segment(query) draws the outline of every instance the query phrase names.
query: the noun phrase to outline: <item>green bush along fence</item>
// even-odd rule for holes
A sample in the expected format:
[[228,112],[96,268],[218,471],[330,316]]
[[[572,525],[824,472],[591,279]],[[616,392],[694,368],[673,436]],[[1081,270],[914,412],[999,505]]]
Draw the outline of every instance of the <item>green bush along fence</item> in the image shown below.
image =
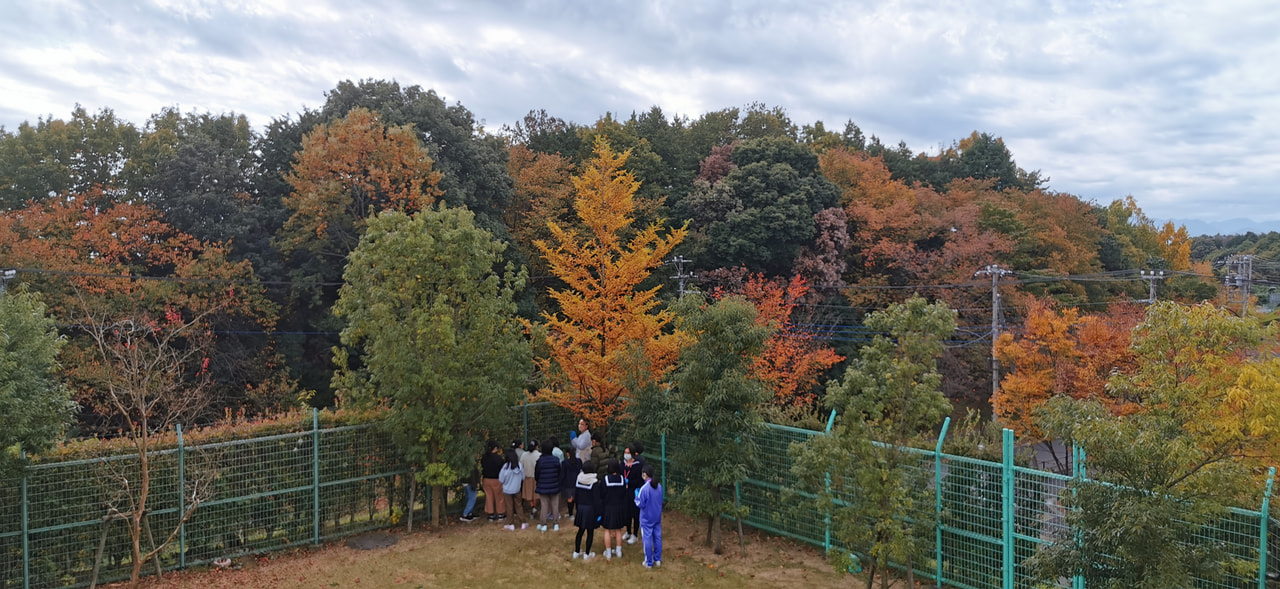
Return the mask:
[[[150,521],[157,537],[172,529],[195,485],[212,484],[212,496],[203,501],[159,563],[166,570],[232,557],[315,543],[396,523],[408,504],[409,476],[389,438],[370,424],[321,429],[314,413],[309,430],[232,441],[179,447],[154,453]],[[1012,432],[1004,432],[1003,461],[997,462],[943,453],[941,448],[948,427],[945,423],[934,450],[907,448],[921,484],[932,492],[932,508],[915,516],[936,523],[931,558],[913,564],[915,576],[946,586],[967,589],[1008,589],[1036,587],[1024,563],[1044,544],[1068,532],[1059,498],[1073,479],[1084,477],[1082,455],[1073,451],[1073,474],[1066,475],[1014,465]],[[100,582],[125,578],[129,572],[128,535],[120,522],[104,527],[106,509],[123,476],[136,476],[136,456],[115,456],[26,466],[22,477],[0,483],[0,589],[86,586],[97,564]],[[749,509],[744,524],[832,551],[846,551],[831,535],[831,518],[802,500],[806,495],[792,486],[790,447],[825,432],[769,424],[756,440],[759,458],[753,472],[737,486],[737,499]],[[1213,543],[1235,558],[1229,576],[1201,587],[1267,588],[1267,573],[1280,556],[1274,537],[1280,528],[1269,516],[1270,480],[1260,510],[1231,509],[1223,520],[1202,529],[1197,540]],[[569,411],[544,403],[513,406],[506,429],[523,440],[554,435],[565,439],[578,420]],[[664,485],[672,491],[698,477],[668,459],[688,440],[674,432],[644,443]],[[609,444],[629,443],[630,425],[614,424]],[[1081,579],[1068,579],[1062,586],[1083,589]]]

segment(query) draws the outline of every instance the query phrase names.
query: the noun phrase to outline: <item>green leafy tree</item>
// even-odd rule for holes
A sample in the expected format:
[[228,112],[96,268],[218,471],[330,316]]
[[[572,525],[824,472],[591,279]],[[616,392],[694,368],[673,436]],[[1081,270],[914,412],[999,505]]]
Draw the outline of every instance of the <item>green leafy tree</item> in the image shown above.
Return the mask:
[[34,125],[23,122],[13,134],[0,130],[0,209],[15,209],[24,207],[29,200],[39,201],[67,193],[86,193],[95,188],[123,187],[132,170],[128,161],[139,145],[140,133],[132,124],[118,119],[109,108],[92,114],[78,104],[68,120],[56,119],[40,120]]
[[75,405],[71,398],[71,391],[56,379],[59,351],[66,341],[58,336],[54,320],[46,314],[44,305],[36,295],[21,289],[0,294],[0,417],[0,472],[14,464],[19,445],[29,452],[41,452],[61,436],[63,427],[73,416]]
[[689,442],[670,452],[670,459],[681,471],[693,473],[691,483],[679,490],[674,500],[690,515],[707,518],[707,543],[718,554],[723,552],[720,529],[721,516],[728,514],[739,517],[739,537],[741,546],[741,519],[747,509],[735,504],[733,489],[735,484],[745,479],[757,456],[755,436],[764,427],[760,409],[772,396],[767,386],[752,375],[752,367],[772,329],[756,323],[756,309],[750,302],[738,297],[725,298],[708,305],[701,296],[693,295],[682,298],[674,307],[682,332],[695,339],[682,348],[669,391],[652,386],[639,396],[632,411],[646,418],[639,421],[643,434],[655,435],[665,432],[681,432]]
[[[840,416],[831,432],[791,446],[795,462],[792,470],[801,488],[817,495],[817,507],[831,514],[832,533],[843,545],[868,558],[868,585],[872,587],[879,572],[882,588],[887,588],[890,562],[905,565],[910,576],[912,562],[923,554],[933,539],[924,537],[934,523],[920,516],[931,501],[931,488],[916,463],[918,458],[902,449],[936,426],[952,408],[941,392],[942,378],[936,364],[944,349],[943,341],[955,331],[955,312],[941,303],[930,304],[918,296],[867,316],[866,327],[879,334],[849,366],[842,381],[829,383],[825,404]],[[851,565],[851,555],[836,555],[836,568],[843,570]]]
[[1036,553],[1024,568],[1047,582],[1076,575],[1082,576],[1087,586],[1114,589],[1173,589],[1199,587],[1197,580],[1218,580],[1235,564],[1218,543],[1199,536],[1205,527],[1226,515],[1226,507],[1242,490],[1242,484],[1249,480],[1238,462],[1205,460],[1211,455],[1169,415],[1148,413],[1116,418],[1097,402],[1056,397],[1040,411],[1053,436],[1072,440],[1085,450],[1088,479],[1073,481],[1061,496],[1067,527],[1049,544]]
[[837,205],[841,192],[821,174],[816,155],[807,147],[787,138],[767,137],[744,142],[734,147],[731,160],[737,166],[720,181],[722,190],[712,190],[710,200],[716,202],[714,216],[693,227],[694,233],[706,235],[707,265],[711,267],[732,267],[741,265],[752,271],[763,272],[769,275],[790,275],[792,265],[804,246],[812,243],[817,233],[814,218],[817,213]]
[[507,408],[517,400],[532,370],[532,351],[515,314],[514,294],[526,279],[525,271],[516,272],[509,264],[503,273],[495,272],[505,246],[477,226],[469,210],[440,207],[422,210],[412,217],[398,211],[386,211],[369,219],[367,230],[350,256],[335,313],[348,321],[341,335],[342,343],[360,352],[358,363],[349,350],[335,347],[335,363],[340,367],[333,380],[341,398],[360,405],[390,408],[388,427],[413,464],[421,468],[417,480],[432,487],[433,521],[443,524],[444,489],[469,470],[472,457],[480,453],[485,433],[502,424]]

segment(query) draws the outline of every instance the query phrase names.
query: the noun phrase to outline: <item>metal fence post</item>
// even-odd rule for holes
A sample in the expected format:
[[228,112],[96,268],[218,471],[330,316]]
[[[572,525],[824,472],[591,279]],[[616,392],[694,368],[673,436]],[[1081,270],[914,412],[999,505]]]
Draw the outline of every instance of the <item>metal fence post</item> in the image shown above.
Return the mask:
[[185,469],[184,440],[181,424],[176,424],[175,428],[177,436],[178,476],[177,486],[178,492],[178,500],[179,534],[178,538],[179,558],[179,568],[186,568],[185,560],[186,546],[185,530],[186,524],[184,517],[185,513]]
[[320,438],[318,418],[318,409],[313,408],[312,416],[313,460],[313,544],[319,545],[320,541],[321,522],[320,515],[321,510],[320,497],[320,463],[319,459],[320,449]]
[[1276,469],[1272,466],[1268,472],[1264,496],[1260,511],[1259,564],[1258,589],[1266,589],[1266,583],[1268,566],[1267,561],[1268,555],[1269,507]]
[[943,554],[942,531],[942,489],[941,485],[942,477],[942,450],[944,441],[947,435],[951,418],[946,416],[936,443],[934,460],[935,464],[935,534],[936,586],[941,588],[943,581]]
[[28,480],[25,450],[20,448],[20,457],[22,461],[22,473],[20,485],[22,547],[23,585],[24,589],[30,589],[30,562],[28,500]]
[[[824,516],[824,552],[829,553],[832,547],[831,532],[831,518],[830,507],[828,507]],[[829,435],[834,425],[836,414],[836,410],[832,409],[828,418],[825,430],[825,435]],[[831,490],[831,478],[829,473],[826,473],[824,482],[826,495],[830,498]]]
[[[1072,471],[1073,483],[1077,484],[1084,479],[1084,450],[1074,443],[1072,445]],[[1072,589],[1084,589],[1085,585],[1083,574],[1075,574],[1072,579]],[[1076,542],[1080,541],[1080,533],[1078,529],[1075,533]],[[1072,490],[1073,498],[1076,490]],[[1062,517],[1066,518],[1065,510]]]
[[660,441],[661,445],[662,479],[661,483],[665,491],[668,487],[668,480],[666,476],[667,465],[666,442],[666,433],[662,432]]
[[1015,553],[1014,548],[1014,503],[1015,487],[1014,456],[1014,432],[1006,427],[1003,431],[1002,448],[1002,480],[1003,484],[1002,501],[1003,576],[1002,585],[1003,589],[1014,589],[1014,584]]
[[529,439],[530,439],[528,423],[529,419],[529,412],[527,399],[522,399],[521,403],[522,415],[522,425],[523,443],[527,444]]

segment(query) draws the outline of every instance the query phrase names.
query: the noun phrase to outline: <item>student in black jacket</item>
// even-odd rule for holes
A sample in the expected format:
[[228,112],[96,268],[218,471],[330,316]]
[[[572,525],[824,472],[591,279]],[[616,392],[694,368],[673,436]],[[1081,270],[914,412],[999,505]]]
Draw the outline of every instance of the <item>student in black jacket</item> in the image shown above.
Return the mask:
[[[640,457],[640,453],[636,448],[643,448],[637,441],[624,448],[623,461],[621,465],[621,472],[628,482],[628,489],[634,494],[643,486],[644,482],[642,471],[645,464]],[[628,544],[635,544],[641,532],[639,524],[639,510],[632,502],[623,538]]]
[[579,474],[584,472],[583,466],[583,462],[571,453],[565,453],[565,458],[562,464],[561,490],[564,507],[567,511],[567,517],[574,517],[575,503],[574,499],[576,495],[575,488]]
[[[594,536],[594,530],[598,527],[601,508],[600,486],[594,464],[590,461],[581,464],[580,474],[576,478],[574,488],[574,502],[577,508],[575,524],[579,529],[575,539],[574,552],[572,558],[581,558],[585,561],[594,557],[595,553],[591,552]],[[585,550],[581,543],[585,533],[586,539]]]
[[481,461],[482,487],[485,494],[485,511],[490,522],[506,518],[503,506],[504,496],[499,477],[502,468],[506,462],[503,455],[502,449],[496,441],[491,440],[487,442],[486,452]]

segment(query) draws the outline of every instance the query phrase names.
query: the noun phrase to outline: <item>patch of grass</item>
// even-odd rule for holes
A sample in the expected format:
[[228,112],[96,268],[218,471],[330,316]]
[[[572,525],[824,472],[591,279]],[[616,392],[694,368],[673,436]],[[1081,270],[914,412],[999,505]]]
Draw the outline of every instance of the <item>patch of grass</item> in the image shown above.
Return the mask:
[[[599,556],[588,562],[570,559],[576,528],[565,524],[561,532],[505,531],[500,525],[479,520],[470,524],[451,523],[442,530],[428,529],[400,535],[397,545],[368,551],[350,549],[341,543],[238,560],[234,570],[193,570],[167,574],[164,580],[148,579],[142,585],[150,589],[208,588],[245,589],[253,588],[380,587],[430,588],[435,587],[478,588],[498,587],[577,588],[607,586],[613,589],[651,589],[695,586],[712,588],[775,587],[781,589],[837,587],[859,589],[864,585],[849,575],[836,573],[817,550],[784,539],[748,532],[747,557],[739,555],[735,536],[726,531],[726,555],[715,555],[700,542],[706,526],[669,511],[665,516],[663,562],[660,568],[644,569],[642,544],[623,545],[623,558],[607,561]],[[602,534],[598,532],[593,549],[598,554],[603,551]]]

